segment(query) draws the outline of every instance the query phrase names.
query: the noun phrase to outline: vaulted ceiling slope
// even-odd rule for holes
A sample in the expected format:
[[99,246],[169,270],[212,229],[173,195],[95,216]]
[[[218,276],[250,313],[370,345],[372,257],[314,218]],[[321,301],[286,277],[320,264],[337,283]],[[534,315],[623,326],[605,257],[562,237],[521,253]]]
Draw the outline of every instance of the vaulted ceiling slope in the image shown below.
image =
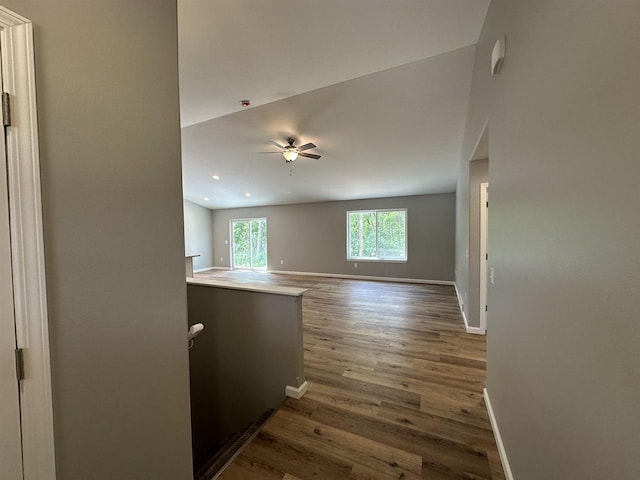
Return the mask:
[[[221,208],[450,192],[454,191],[464,129],[475,46],[459,50],[313,91],[183,128],[183,181],[185,198],[209,208]],[[319,146],[314,152],[323,156],[320,160],[299,157],[294,163],[286,164],[281,154],[261,154],[257,152],[276,150],[268,144],[269,139],[283,142],[288,135],[298,138],[300,143],[312,142]]]
[[[220,208],[433,193],[454,191],[470,86],[474,46],[479,36],[490,0],[178,0],[181,107],[183,130],[183,181],[185,198],[210,208]],[[300,158],[293,163],[293,176],[281,155],[265,155],[258,152],[272,149],[267,141],[285,142],[287,136],[295,136],[300,143],[314,142],[321,160]],[[239,103],[250,98],[252,106],[245,110]]]
[[458,49],[477,43],[490,0],[178,0],[181,115],[183,125],[190,125],[241,110],[240,101],[247,98],[256,106]]

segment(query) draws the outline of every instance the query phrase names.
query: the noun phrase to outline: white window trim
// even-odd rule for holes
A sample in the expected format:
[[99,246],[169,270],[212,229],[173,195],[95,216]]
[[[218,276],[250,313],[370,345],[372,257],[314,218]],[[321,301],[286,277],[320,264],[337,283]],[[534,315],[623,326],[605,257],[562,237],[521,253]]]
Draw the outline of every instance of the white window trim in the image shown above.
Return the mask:
[[21,382],[22,434],[23,449],[24,479],[52,480],[56,478],[55,465],[51,375],[42,219],[39,152],[38,139],[33,32],[33,27],[30,21],[0,6],[0,40],[2,48],[2,68],[4,80],[4,90],[11,95],[13,125],[7,128],[7,155],[10,204],[12,257],[14,280],[14,295],[17,345],[25,350],[25,368],[29,376]]
[[[355,262],[391,263],[408,263],[408,253],[409,249],[408,242],[408,208],[387,208],[385,209],[372,209],[352,210],[346,211],[346,261]],[[353,257],[349,255],[350,249],[350,214],[355,213],[376,213],[376,249],[377,251],[378,238],[377,215],[378,212],[391,212],[403,211],[405,218],[405,257],[395,259],[391,258],[369,257]]]

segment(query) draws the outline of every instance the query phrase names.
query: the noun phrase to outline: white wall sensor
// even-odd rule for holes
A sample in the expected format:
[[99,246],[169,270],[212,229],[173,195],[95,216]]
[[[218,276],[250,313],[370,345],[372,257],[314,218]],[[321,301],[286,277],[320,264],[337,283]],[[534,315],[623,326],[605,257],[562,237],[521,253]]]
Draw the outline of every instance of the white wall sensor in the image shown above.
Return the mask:
[[505,45],[506,41],[505,37],[504,37],[497,40],[493,48],[491,56],[491,75],[497,75],[499,72],[505,56]]

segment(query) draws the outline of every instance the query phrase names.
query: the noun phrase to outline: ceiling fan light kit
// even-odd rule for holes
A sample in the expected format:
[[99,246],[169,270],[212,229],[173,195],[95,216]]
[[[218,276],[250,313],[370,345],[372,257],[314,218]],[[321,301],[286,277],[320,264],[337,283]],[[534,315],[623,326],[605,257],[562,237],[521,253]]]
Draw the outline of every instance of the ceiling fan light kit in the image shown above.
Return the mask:
[[265,153],[282,153],[282,154],[287,164],[294,161],[300,156],[314,159],[320,159],[322,157],[319,155],[309,153],[305,153],[305,151],[310,149],[317,148],[315,144],[309,143],[299,146],[294,146],[295,139],[291,137],[287,139],[288,145],[284,146],[276,142],[272,141],[268,142],[281,149],[283,152],[262,152]]
[[298,156],[299,152],[294,148],[290,148],[292,149],[287,149],[283,152],[283,156],[287,162],[291,162],[296,160]]

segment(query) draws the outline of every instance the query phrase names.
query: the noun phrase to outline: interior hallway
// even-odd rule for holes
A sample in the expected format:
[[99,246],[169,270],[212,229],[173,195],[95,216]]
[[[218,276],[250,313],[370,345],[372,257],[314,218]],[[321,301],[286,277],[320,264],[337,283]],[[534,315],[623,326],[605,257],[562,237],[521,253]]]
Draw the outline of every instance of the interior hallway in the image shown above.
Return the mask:
[[265,283],[307,288],[303,301],[305,372],[310,388],[302,400],[288,399],[245,450],[222,475],[222,479],[372,479],[400,478],[409,479],[505,479],[482,396],[485,379],[486,337],[465,333],[453,286],[380,282],[214,270],[195,275],[199,277],[231,279],[238,282]]

